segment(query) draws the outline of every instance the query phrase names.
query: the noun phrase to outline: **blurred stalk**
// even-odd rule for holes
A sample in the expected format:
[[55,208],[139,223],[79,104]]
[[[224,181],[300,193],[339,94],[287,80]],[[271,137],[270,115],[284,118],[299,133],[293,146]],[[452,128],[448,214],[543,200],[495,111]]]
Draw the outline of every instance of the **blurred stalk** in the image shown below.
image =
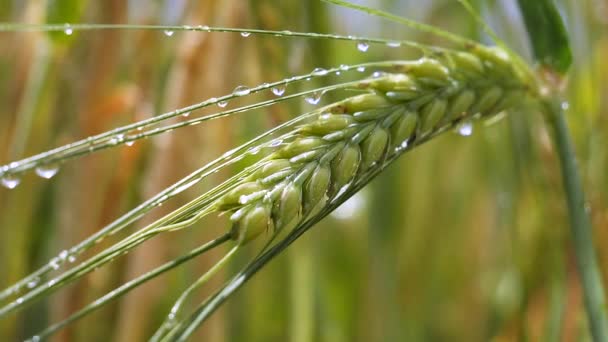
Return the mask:
[[36,107],[39,103],[39,99],[43,88],[50,62],[50,56],[48,42],[46,39],[38,39],[35,48],[35,54],[31,69],[28,73],[26,88],[17,113],[17,118],[9,155],[9,160],[15,160],[24,157],[24,152],[30,135]]
[[311,235],[306,235],[300,239],[291,251],[290,256],[291,262],[290,269],[291,291],[291,311],[290,340],[293,342],[307,342],[314,341],[314,290],[315,278],[313,270],[314,258],[315,255],[311,239]]
[[[314,291],[317,278],[314,272],[313,267],[316,254],[311,236],[307,235],[295,244],[290,252],[291,308],[290,341],[295,342],[310,342],[314,340],[316,327],[314,315],[315,309]],[[302,4],[300,10],[307,14],[303,29],[312,32],[329,32],[328,17],[325,6],[316,0]],[[307,59],[314,67],[326,65],[330,55],[330,42],[324,39],[307,42],[314,53],[309,54]],[[299,105],[298,112],[302,112],[303,108]],[[309,67],[309,63],[304,63],[303,67]]]
[[370,312],[374,313],[370,321],[370,339],[376,341],[401,341],[405,337],[400,335],[400,317],[398,301],[400,297],[397,285],[399,272],[396,268],[397,261],[398,245],[394,243],[399,240],[399,230],[401,226],[399,220],[403,202],[400,197],[400,191],[398,186],[401,175],[399,168],[395,165],[384,172],[374,184],[370,204],[370,213],[368,227],[369,274],[368,279],[369,284]]
[[[548,342],[553,341],[560,341],[561,337],[563,317],[565,306],[565,301],[566,295],[563,272],[558,272],[560,273],[553,276],[551,280],[550,291],[550,298],[549,309],[544,340]],[[563,267],[560,265],[560,271]]]
[[583,288],[584,300],[591,331],[594,341],[608,341],[608,317],[606,311],[606,303],[600,271],[597,263],[595,249],[592,236],[592,227],[589,216],[585,208],[585,199],[582,185],[576,162],[576,158],[565,119],[561,101],[555,100],[545,104],[549,123],[553,130],[554,143],[557,150],[561,166],[563,184],[566,194],[571,232],[572,243],[575,251],[576,261]]
[[[15,118],[15,126],[12,137],[9,143],[8,159],[13,160],[24,156],[32,147],[36,148],[45,144],[50,132],[48,124],[48,109],[45,105],[45,100],[53,97],[49,91],[49,81],[53,77],[48,75],[50,66],[53,62],[53,55],[48,41],[44,35],[32,35],[23,40],[25,46],[16,56],[26,59],[28,64],[25,82]],[[42,184],[35,182],[28,182],[12,192],[8,195],[3,214],[0,218],[0,226],[13,228],[0,236],[3,241],[4,250],[0,257],[4,258],[6,266],[4,282],[10,283],[24,275],[29,268],[29,263],[38,252],[32,249],[31,236],[38,236],[42,234],[40,225],[34,225],[37,206],[41,204]],[[27,322],[18,318],[11,318],[0,324],[0,336],[16,340],[39,326],[39,321]],[[27,6],[23,20],[31,22],[39,22],[45,15],[44,5],[34,3]],[[31,37],[31,45],[27,40]]]

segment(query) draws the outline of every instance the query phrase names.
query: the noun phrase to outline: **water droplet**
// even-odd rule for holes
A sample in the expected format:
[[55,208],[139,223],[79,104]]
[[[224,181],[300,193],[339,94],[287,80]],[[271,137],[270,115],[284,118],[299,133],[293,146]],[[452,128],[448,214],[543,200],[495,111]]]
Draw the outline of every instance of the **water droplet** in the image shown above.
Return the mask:
[[223,108],[227,106],[228,102],[226,101],[219,101],[218,103],[217,101],[217,106],[221,108]]
[[117,135],[109,140],[109,144],[114,145],[119,144],[117,143],[122,143],[124,141],[125,135],[123,134],[117,134]]
[[11,175],[6,175],[0,179],[1,184],[6,188],[11,189],[13,189],[18,186],[21,180],[17,176]]
[[34,278],[28,282],[27,281],[27,286],[29,289],[33,288],[37,286],[40,280],[37,276],[36,278]]
[[242,32],[240,33],[242,37],[249,37],[251,33],[249,32]]
[[218,99],[215,97],[211,97],[213,98],[209,98],[206,102],[212,104],[217,103]]
[[186,112],[181,115],[184,117],[188,117],[190,114],[190,112]]
[[252,148],[248,151],[249,154],[254,155],[258,154],[261,150],[261,147],[260,146],[256,146]]
[[367,69],[363,66],[360,66],[355,69],[359,72],[363,72]]
[[35,335],[31,337],[30,341],[33,342],[38,342],[40,341],[40,337],[37,335]]
[[35,169],[35,173],[40,177],[47,179],[51,178],[57,174],[59,170],[59,168],[57,164],[46,164],[48,165],[43,165]]
[[357,45],[357,49],[362,52],[366,52],[369,48],[369,44],[366,42],[358,42]]
[[209,32],[210,31],[210,27],[207,25],[199,25],[199,27],[198,28],[205,31]]
[[348,71],[350,67],[347,65],[343,64],[342,63],[339,67],[340,70],[344,71]]
[[472,135],[473,131],[473,126],[472,122],[468,121],[466,121],[457,126],[457,133],[462,136],[468,136]]
[[316,68],[312,71],[312,75],[319,76],[323,76],[328,74],[328,71],[326,69],[322,68]]
[[233,94],[233,95],[240,96],[244,96],[250,94],[251,90],[248,87],[244,86],[238,86],[234,89]]
[[314,105],[318,104],[322,96],[322,92],[317,91],[315,92],[314,92],[305,96],[305,101],[310,104]]
[[135,141],[132,140],[130,141],[125,142],[125,145],[131,147],[129,146],[133,146],[135,142]]
[[56,257],[50,260],[52,261],[49,262],[49,266],[55,270],[56,270],[60,268],[60,260]]
[[374,78],[378,78],[384,75],[384,73],[378,71],[374,71],[376,72],[373,72],[372,77]]
[[335,75],[339,75],[342,73],[340,71],[336,71],[335,74]]
[[569,106],[569,102],[565,101],[561,103],[561,109],[565,111],[569,109],[570,105]]
[[175,31],[169,30],[164,30],[164,34],[168,37],[169,37],[173,36],[174,32]]
[[68,34],[68,36],[73,34],[73,30],[70,24],[65,24],[64,27],[64,31],[63,31],[67,36]]
[[277,96],[281,96],[285,93],[286,89],[286,86],[284,85],[277,85],[279,86],[272,87],[271,90],[272,93]]
[[386,43],[387,46],[390,47],[394,48],[399,47],[401,46],[401,42],[397,41],[391,41]]
[[63,260],[66,260],[68,256],[68,254],[69,254],[67,250],[64,250],[59,253],[59,258]]
[[25,301],[24,300],[21,296],[20,298],[17,298],[16,301],[17,304],[21,304]]
[[271,147],[275,147],[280,146],[283,142],[283,140],[281,139],[278,139],[271,141],[272,142],[268,145]]

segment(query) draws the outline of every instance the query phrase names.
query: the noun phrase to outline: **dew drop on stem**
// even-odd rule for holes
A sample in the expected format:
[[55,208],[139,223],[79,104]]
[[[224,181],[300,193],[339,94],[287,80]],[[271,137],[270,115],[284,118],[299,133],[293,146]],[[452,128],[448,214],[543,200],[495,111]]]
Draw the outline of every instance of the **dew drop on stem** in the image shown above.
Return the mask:
[[227,106],[228,102],[226,101],[219,101],[218,103],[217,101],[217,106],[221,108],[225,108]]
[[233,95],[238,96],[244,96],[250,94],[251,90],[248,87],[244,86],[238,86],[234,89],[233,94]]
[[13,189],[17,187],[20,183],[20,178],[14,175],[6,175],[6,176],[1,177],[0,182],[4,188]]
[[277,96],[281,96],[285,93],[286,89],[286,86],[284,85],[277,85],[279,86],[272,87],[271,90],[272,93]]
[[359,72],[363,72],[367,69],[366,68],[362,66],[358,66],[356,70]]
[[36,277],[27,282],[27,286],[30,290],[31,289],[37,286],[40,281],[40,278]]
[[243,37],[248,37],[252,34],[249,32],[242,32],[239,34]]
[[275,147],[280,146],[283,142],[283,140],[281,139],[276,139],[272,141],[271,141],[269,145],[271,147]]
[[164,34],[168,37],[169,37],[173,36],[174,32],[175,31],[169,30],[164,30]]
[[319,76],[323,76],[328,74],[328,71],[326,69],[322,68],[316,68],[312,71],[312,75]]
[[369,47],[369,44],[366,42],[360,41],[362,42],[357,42],[357,49],[362,52],[364,52],[368,51]]
[[456,127],[456,131],[459,135],[464,136],[471,136],[473,132],[473,125],[471,121],[466,121],[460,124]]
[[305,96],[305,101],[310,104],[314,105],[318,104],[322,96],[322,92],[316,91],[312,93]]
[[70,24],[65,24],[64,27],[64,31],[63,29],[64,34],[68,35],[69,36],[73,34],[73,30]]
[[399,47],[401,46],[401,42],[395,41],[391,41],[386,43],[387,46],[393,48]]
[[56,175],[57,174],[59,170],[59,166],[56,164],[47,164],[38,167],[35,169],[35,173],[40,177],[45,179],[49,179]]

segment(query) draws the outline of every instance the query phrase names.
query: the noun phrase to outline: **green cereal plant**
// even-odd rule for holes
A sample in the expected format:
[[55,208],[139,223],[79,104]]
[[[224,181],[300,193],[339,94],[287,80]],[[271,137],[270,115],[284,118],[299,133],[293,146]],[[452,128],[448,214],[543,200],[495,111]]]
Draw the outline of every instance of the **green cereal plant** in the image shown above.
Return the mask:
[[[496,38],[497,46],[487,46],[429,26],[379,11],[336,0],[328,2],[360,10],[402,23],[412,28],[439,36],[454,44],[451,48],[431,46],[415,42],[313,33],[193,26],[94,25],[85,24],[47,25],[0,24],[0,31],[76,31],[110,29],[163,30],[169,34],[178,31],[225,32],[356,41],[363,46],[379,43],[408,46],[422,53],[422,57],[411,61],[382,61],[324,69],[251,88],[237,87],[232,94],[208,100],[118,128],[0,167],[2,184],[10,188],[19,185],[19,174],[34,169],[39,173],[51,175],[59,163],[98,151],[207,121],[248,112],[301,96],[315,106],[326,92],[353,91],[357,93],[292,119],[230,151],[154,196],[75,246],[60,253],[47,264],[0,293],[0,319],[67,285],[159,234],[187,228],[208,215],[228,214],[231,226],[225,234],[123,285],[34,336],[33,340],[44,338],[149,280],[203,253],[232,240],[234,245],[225,256],[182,293],[151,341],[183,341],[237,289],[270,260],[326,215],[363,187],[398,157],[444,132],[454,129],[467,129],[474,120],[486,120],[515,108],[549,108],[545,84],[522,59]],[[172,212],[64,271],[56,277],[49,277],[52,271],[64,266],[101,241],[137,221],[154,208],[220,170],[261,152],[263,156],[232,177]],[[258,240],[263,241],[259,254],[223,287],[192,311],[186,313],[183,304],[245,245]],[[283,95],[286,86],[308,79],[361,68],[377,69],[369,78]],[[278,98],[167,124],[169,119],[214,105],[224,108],[227,101],[270,89]],[[587,303],[594,337],[600,342],[605,335],[605,314],[594,307],[604,302],[599,279],[590,278],[591,303]],[[467,10],[476,15],[467,2],[461,1]],[[590,241],[582,241],[579,248],[587,248]],[[593,259],[593,249],[589,249],[587,259]]]

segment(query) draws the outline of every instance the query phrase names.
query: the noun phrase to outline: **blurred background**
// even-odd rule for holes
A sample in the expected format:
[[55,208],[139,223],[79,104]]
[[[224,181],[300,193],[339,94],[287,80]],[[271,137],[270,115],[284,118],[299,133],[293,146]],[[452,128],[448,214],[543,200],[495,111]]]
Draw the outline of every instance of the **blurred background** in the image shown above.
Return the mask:
[[[497,123],[476,125],[469,137],[449,132],[404,156],[262,270],[197,331],[198,340],[214,341],[589,341],[578,276],[574,267],[558,163],[541,115],[532,111],[513,112]],[[125,124],[231,92],[238,84],[251,86],[338,65],[370,61],[417,58],[416,51],[373,44],[365,53],[349,42],[221,33],[142,31],[116,31],[0,33],[0,165]],[[66,162],[50,181],[27,173],[15,189],[0,188],[0,288],[5,288],[162,189],[240,143],[296,115],[314,108],[300,99],[277,106],[195,126]],[[106,0],[0,0],[0,22],[43,23],[116,23],[219,26],[349,34],[446,44],[430,36],[363,14],[313,1],[244,0]],[[572,38],[575,61],[567,88],[568,119],[574,138],[587,193],[603,275],[608,277],[608,151],[608,64],[608,0],[560,0],[560,7]],[[162,235],[25,310],[0,321],[0,341],[21,341],[121,284],[211,238],[227,228],[226,222],[211,217],[185,231]],[[55,341],[143,341],[154,332],[179,294],[227,250],[221,248],[150,282],[55,335]],[[356,2],[428,23],[485,42],[490,42],[456,1],[373,0]],[[490,25],[517,51],[528,57],[527,41],[515,0],[474,1]],[[173,210],[244,166],[238,165],[150,213],[135,229]],[[240,256],[198,294],[201,301],[250,260],[253,250]],[[307,88],[368,76],[373,69],[307,82]],[[270,92],[243,99],[242,103],[272,98]],[[326,95],[322,103],[337,99]]]

